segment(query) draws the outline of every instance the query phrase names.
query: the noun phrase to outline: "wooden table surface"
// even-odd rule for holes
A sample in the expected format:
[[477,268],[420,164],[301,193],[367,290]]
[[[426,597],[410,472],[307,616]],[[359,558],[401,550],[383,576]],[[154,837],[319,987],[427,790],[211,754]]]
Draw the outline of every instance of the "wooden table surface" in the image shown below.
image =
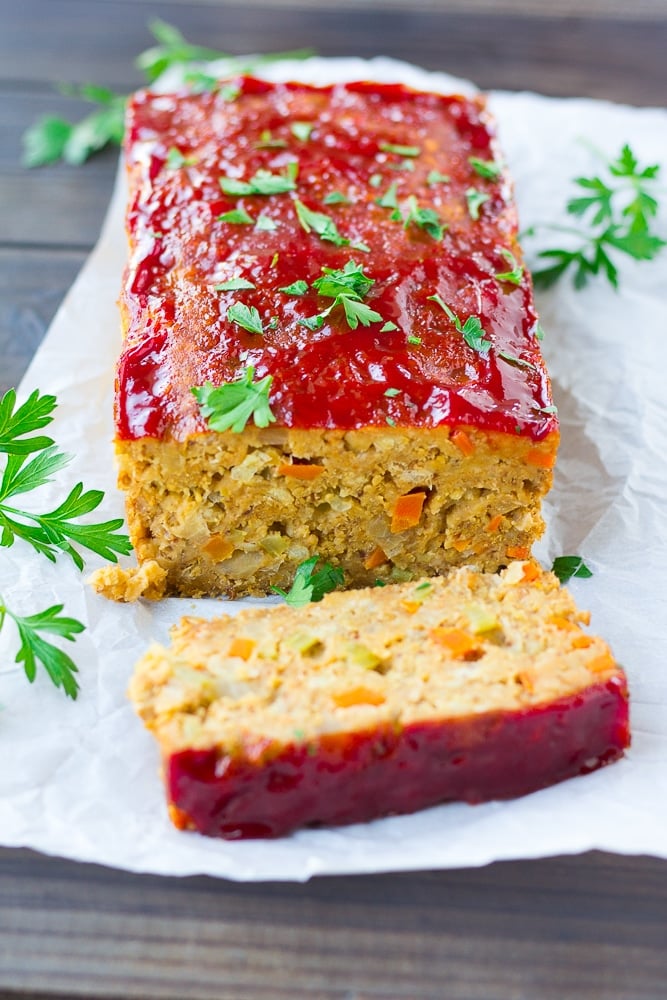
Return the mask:
[[[318,879],[306,884],[237,884],[205,878],[173,879],[139,876],[43,857],[25,850],[0,850],[0,995],[28,998],[111,997],[301,1000],[399,1000],[663,1000],[667,995],[667,863],[649,858],[624,858],[600,853],[540,861],[495,864],[479,870]],[[149,44],[147,20],[156,15],[179,26],[190,40],[238,53],[312,46],[325,55],[384,53],[473,78],[482,86],[536,90],[555,95],[583,94],[639,104],[664,104],[667,87],[667,5],[664,0],[491,0],[342,0],[326,5],[313,0],[246,0],[237,3],[105,0],[0,0],[0,389],[17,384],[58,305],[96,239],[110,193],[117,157],[108,151],[78,170],[59,165],[28,172],[19,165],[21,132],[41,113],[80,114],[81,105],[53,89],[56,83],[92,81],[126,91],[140,81],[132,58]]]

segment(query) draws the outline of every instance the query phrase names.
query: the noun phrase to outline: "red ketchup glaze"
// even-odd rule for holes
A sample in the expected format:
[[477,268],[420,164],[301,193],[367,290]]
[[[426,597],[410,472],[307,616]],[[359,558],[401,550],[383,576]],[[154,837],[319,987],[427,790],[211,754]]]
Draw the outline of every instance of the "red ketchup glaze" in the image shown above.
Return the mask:
[[475,803],[523,795],[571,777],[589,772],[620,757],[630,742],[627,687],[623,679],[617,677],[545,705],[518,712],[493,712],[456,720],[412,724],[400,730],[387,727],[370,732],[325,735],[310,745],[289,745],[272,752],[271,743],[244,756],[229,756],[214,749],[178,752],[165,760],[167,794],[176,822],[207,835],[232,839],[281,836],[301,826],[363,822],[389,814],[408,813],[449,800]]
[[[399,85],[361,83],[319,88],[298,84],[275,85],[241,77],[238,96],[230,101],[228,92],[174,95],[138,94],[130,106],[126,148],[133,193],[127,219],[131,248],[121,306],[128,321],[127,344],[119,367],[116,406],[117,437],[124,439],[171,436],[180,439],[205,428],[190,389],[208,380],[217,385],[236,379],[247,364],[254,364],[257,378],[272,374],[271,405],[279,424],[295,428],[351,428],[392,423],[412,427],[468,425],[541,439],[558,427],[539,346],[531,282],[525,273],[517,286],[494,276],[512,269],[502,250],[518,255],[516,214],[507,177],[483,178],[474,171],[468,157],[501,161],[490,120],[480,100],[420,93]],[[311,285],[325,267],[342,268],[352,259],[374,283],[363,301],[384,320],[350,330],[341,305],[334,309],[320,330],[309,330],[298,322],[321,312],[333,302],[310,289],[304,296],[290,296],[279,289],[301,279]],[[220,177],[249,181],[259,169],[282,175],[298,162],[297,190],[270,195],[227,196],[220,188]],[[447,229],[437,240],[416,223],[391,220],[392,209],[375,202],[394,190],[404,219],[412,196],[419,210],[432,210]],[[483,354],[468,345],[438,304],[428,298],[437,293],[463,322],[478,316],[492,348]],[[349,245],[340,246],[305,231],[296,214],[295,198],[312,211],[327,214]],[[258,309],[265,334],[252,334],[227,319],[227,309],[236,302]],[[217,217],[238,208],[269,228],[220,221]],[[466,194],[472,188],[486,197],[476,221],[470,215]],[[254,283],[254,289],[215,291],[215,286],[236,277]],[[297,136],[291,126],[305,122],[312,126],[309,137]],[[417,156],[393,151],[388,147],[412,146]],[[332,192],[344,195],[346,202],[326,204]],[[450,178],[445,182],[428,177],[434,170]],[[162,349],[136,347],[143,340]],[[385,321],[398,328],[382,332]]]

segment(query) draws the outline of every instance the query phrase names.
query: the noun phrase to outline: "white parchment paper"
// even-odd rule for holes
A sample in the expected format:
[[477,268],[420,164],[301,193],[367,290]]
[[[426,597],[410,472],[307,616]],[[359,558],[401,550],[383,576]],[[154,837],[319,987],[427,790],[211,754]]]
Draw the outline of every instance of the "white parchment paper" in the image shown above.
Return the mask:
[[[55,567],[20,543],[0,553],[0,592],[17,612],[28,614],[58,602],[88,626],[71,650],[80,668],[81,695],[71,703],[42,676],[31,687],[13,660],[17,646],[10,622],[0,634],[0,843],[133,870],[176,875],[202,873],[242,880],[304,880],[313,875],[482,865],[495,860],[580,852],[594,848],[667,857],[667,598],[663,572],[667,561],[667,253],[649,263],[621,262],[621,290],[616,294],[602,279],[575,293],[568,279],[538,298],[546,338],[544,343],[562,423],[562,442],[554,488],[545,506],[549,529],[538,550],[545,565],[558,554],[580,553],[596,575],[571,585],[580,604],[593,610],[593,629],[605,636],[628,671],[634,744],[625,759],[611,767],[509,803],[440,806],[412,815],[343,828],[301,831],[282,840],[228,843],[174,831],[167,820],[154,742],[130,709],[125,693],[133,665],[152,639],[166,640],[168,626],[184,613],[219,613],[223,602],[168,600],[159,605],[116,606],[93,594],[64,556]],[[35,500],[43,510],[77,480],[107,491],[103,516],[123,514],[122,498],[116,490],[112,444],[112,381],[120,334],[116,303],[125,251],[122,185],[119,181],[100,242],[64,302],[23,383],[22,398],[34,387],[58,394],[59,406],[53,432],[59,445],[74,456],[68,469]],[[659,162],[667,174],[667,111],[634,109],[587,100],[553,100],[531,94],[497,94],[490,100],[512,172],[523,226],[542,220],[562,221],[572,177],[596,172],[600,164],[590,146],[611,157],[627,140],[644,163]],[[326,83],[334,79],[374,78],[451,91],[471,86],[386,59],[313,61],[271,67],[266,76]],[[658,224],[667,233],[665,214]]]

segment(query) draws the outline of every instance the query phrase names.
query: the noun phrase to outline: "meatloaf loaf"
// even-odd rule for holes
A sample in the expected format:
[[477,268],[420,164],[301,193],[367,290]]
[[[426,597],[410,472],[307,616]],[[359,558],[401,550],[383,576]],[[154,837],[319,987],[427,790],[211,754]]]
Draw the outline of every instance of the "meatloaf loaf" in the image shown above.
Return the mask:
[[349,586],[438,574],[467,562],[491,571],[525,556],[543,528],[539,505],[551,482],[558,437],[557,421],[539,345],[540,333],[529,277],[522,262],[511,185],[483,99],[418,92],[401,85],[361,83],[320,88],[242,78],[201,93],[140,93],[130,102],[127,136],[129,258],[121,296],[124,343],[117,373],[116,434],[120,486],[126,491],[129,529],[140,564],[151,565],[152,590],[186,595],[267,593],[271,585],[288,588],[297,565],[315,552],[342,565]]
[[302,610],[285,606],[247,610],[210,621],[186,617],[174,631],[172,648],[153,646],[139,664],[129,690],[137,711],[157,738],[162,754],[170,814],[177,827],[228,838],[277,836],[303,824],[341,824],[415,810],[447,800],[474,802],[517,796],[597,768],[621,756],[629,741],[626,680],[605,642],[581,629],[588,619],[554,577],[529,561],[515,562],[499,574],[481,574],[463,567],[442,578],[330,595]]

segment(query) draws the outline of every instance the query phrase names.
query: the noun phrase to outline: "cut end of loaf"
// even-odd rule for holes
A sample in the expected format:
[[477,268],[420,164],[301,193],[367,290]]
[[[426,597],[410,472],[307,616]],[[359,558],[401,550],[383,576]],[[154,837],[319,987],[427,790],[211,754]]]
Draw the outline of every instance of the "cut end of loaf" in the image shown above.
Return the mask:
[[128,525],[139,562],[158,564],[164,572],[166,592],[191,596],[223,594],[233,596],[268,594],[273,586],[289,589],[299,563],[315,554],[343,569],[346,587],[360,587],[442,574],[467,563],[493,572],[514,559],[526,557],[544,528],[539,505],[551,482],[558,436],[554,434],[541,443],[470,428],[463,430],[370,429],[355,431],[303,431],[248,428],[242,436],[229,433],[200,435],[185,442],[144,440],[119,444],[120,482],[127,493]]

